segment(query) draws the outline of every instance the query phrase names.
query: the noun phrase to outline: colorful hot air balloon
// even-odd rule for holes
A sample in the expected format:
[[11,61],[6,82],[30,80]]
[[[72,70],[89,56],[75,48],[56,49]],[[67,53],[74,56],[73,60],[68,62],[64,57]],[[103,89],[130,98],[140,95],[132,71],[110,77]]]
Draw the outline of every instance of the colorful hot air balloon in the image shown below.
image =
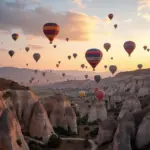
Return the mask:
[[93,48],[94,49],[90,49],[86,51],[85,56],[86,59],[93,69],[94,72],[95,68],[100,62],[102,60],[103,54],[99,49]]
[[85,76],[86,80],[88,77],[87,73]]
[[84,64],[81,64],[81,65],[82,70],[85,66]]
[[69,38],[66,38],[66,41],[69,41]]
[[62,73],[63,78],[65,75],[65,73]]
[[142,64],[138,64],[137,67],[140,69],[142,69],[143,65]]
[[57,69],[59,66],[59,64],[56,64]]
[[108,51],[111,47],[111,44],[110,43],[106,43],[105,42],[104,47],[108,53]]
[[70,54],[68,57],[69,61],[71,58]]
[[80,91],[79,94],[79,96],[82,97],[80,98],[85,97],[85,92],[84,91]]
[[110,71],[113,75],[117,70],[117,66],[113,65],[112,64],[109,68]]
[[112,20],[114,15],[113,14],[109,14],[108,17],[111,21]]
[[46,23],[43,27],[43,31],[46,37],[49,39],[50,43],[52,43],[55,37],[59,34],[60,28],[60,26],[58,24],[54,23]]
[[107,69],[107,65],[104,65],[104,68]]
[[14,57],[12,56],[16,53],[12,50],[11,50],[8,52],[11,57]]
[[20,36],[16,33],[12,34],[12,37],[15,42],[19,37]]
[[34,59],[37,63],[39,61],[40,57],[41,57],[39,53],[34,53],[33,56]]
[[124,44],[124,48],[129,55],[130,56],[132,52],[133,52],[136,47],[136,44],[132,41],[126,41]]
[[76,58],[77,57],[77,53],[73,53],[73,57]]
[[147,48],[147,46],[143,46],[144,50],[148,49]]
[[118,26],[116,23],[114,26],[115,30]]
[[101,76],[100,75],[96,75],[95,74],[94,79],[98,84],[100,82],[101,78]]
[[27,52],[31,49],[28,47],[25,48],[26,52]]
[[97,90],[95,93],[95,95],[98,100],[102,100],[104,98],[105,94],[105,92],[101,90]]

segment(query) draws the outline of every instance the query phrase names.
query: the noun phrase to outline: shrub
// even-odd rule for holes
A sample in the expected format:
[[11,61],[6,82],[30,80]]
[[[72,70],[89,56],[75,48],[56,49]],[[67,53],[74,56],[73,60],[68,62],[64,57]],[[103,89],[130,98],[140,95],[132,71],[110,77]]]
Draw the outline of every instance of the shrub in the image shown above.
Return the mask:
[[60,137],[56,136],[58,135],[53,134],[50,138],[48,142],[48,147],[51,148],[59,148],[61,144],[61,140]]

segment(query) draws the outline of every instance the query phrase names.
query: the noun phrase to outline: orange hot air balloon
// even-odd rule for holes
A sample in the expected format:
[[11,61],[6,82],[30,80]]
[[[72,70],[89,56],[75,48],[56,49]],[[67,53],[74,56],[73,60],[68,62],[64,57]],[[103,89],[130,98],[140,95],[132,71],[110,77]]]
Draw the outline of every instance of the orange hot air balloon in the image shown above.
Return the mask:
[[124,44],[124,48],[129,55],[130,56],[132,52],[133,52],[136,47],[136,44],[132,41],[126,41]]
[[19,37],[20,36],[16,33],[12,34],[12,37],[15,42]]
[[108,17],[111,21],[112,20],[114,15],[113,14],[109,14]]
[[111,44],[110,43],[106,43],[105,42],[104,47],[108,53],[108,51],[111,47]]
[[55,38],[59,33],[60,29],[60,26],[58,24],[54,23],[46,23],[43,27],[43,31],[45,35],[49,40],[51,44],[52,44],[52,43]]

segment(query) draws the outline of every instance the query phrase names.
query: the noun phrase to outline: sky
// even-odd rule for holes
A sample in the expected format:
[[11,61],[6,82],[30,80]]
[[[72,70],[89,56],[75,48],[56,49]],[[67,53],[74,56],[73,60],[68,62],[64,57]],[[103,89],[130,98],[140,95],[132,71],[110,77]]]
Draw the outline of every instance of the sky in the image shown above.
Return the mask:
[[[104,65],[116,65],[119,71],[133,70],[137,69],[137,64],[143,64],[143,68],[150,68],[150,52],[144,51],[143,46],[146,45],[149,47],[150,32],[149,28],[150,20],[150,0],[97,0],[0,0],[0,66],[12,66],[21,68],[26,67],[27,62],[29,64],[28,68],[34,69],[78,70],[82,70],[80,65],[85,63],[88,67],[87,71],[92,71],[91,67],[85,59],[85,52],[91,48],[97,48],[101,50],[103,54],[103,58],[96,68],[96,72],[105,72]],[[48,40],[43,33],[42,29],[44,24],[48,22],[54,22],[60,25],[60,31],[58,36],[54,40],[53,44],[49,44]],[[123,47],[123,43],[130,40],[136,42],[136,48],[129,58]],[[33,53],[40,53],[41,57],[37,64],[33,58]],[[78,56],[76,59],[67,60],[67,56],[72,54],[77,52]],[[111,43],[111,48],[107,53],[103,46],[107,42]],[[16,42],[11,38],[12,33],[19,33],[19,38]],[[14,50],[15,54],[12,59],[8,54],[8,50]],[[108,18],[109,13],[114,13],[114,18],[110,21]],[[61,64],[58,69],[56,67],[57,61],[61,61]],[[25,47],[30,47],[30,51],[28,53],[25,51]],[[114,30],[114,24],[118,24],[118,28]],[[69,43],[64,39],[69,38]],[[57,45],[57,48],[53,48],[53,45]],[[113,56],[113,60],[109,59]]]

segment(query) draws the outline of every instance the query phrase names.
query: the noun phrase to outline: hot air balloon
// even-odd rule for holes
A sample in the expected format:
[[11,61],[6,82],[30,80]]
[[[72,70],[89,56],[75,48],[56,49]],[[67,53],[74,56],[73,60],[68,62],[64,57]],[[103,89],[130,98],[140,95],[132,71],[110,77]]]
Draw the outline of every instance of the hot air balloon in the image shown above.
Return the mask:
[[112,74],[114,74],[117,70],[117,66],[113,65],[109,66],[109,69]]
[[132,41],[126,41],[124,44],[124,48],[129,55],[130,56],[132,52],[133,52],[136,47],[136,44]]
[[38,61],[40,58],[41,57],[39,53],[35,53],[34,52],[33,57],[36,62],[38,62]]
[[113,57],[111,57],[111,60],[113,60]]
[[93,69],[94,72],[95,68],[100,62],[102,60],[103,54],[99,49],[93,48],[94,49],[90,49],[86,51],[85,56],[86,59]]
[[27,47],[24,49],[28,52],[30,49],[31,48]]
[[95,95],[98,100],[102,100],[104,98],[105,94],[105,92],[101,90],[97,90],[95,93]]
[[85,66],[86,70],[88,67],[89,66]]
[[147,46],[143,46],[144,50],[148,49],[147,48]]
[[56,48],[56,45],[52,46],[55,48]]
[[86,80],[88,77],[87,73],[85,76]]
[[112,20],[114,15],[113,14],[109,14],[108,17],[111,21]]
[[111,47],[111,44],[110,43],[106,43],[105,42],[104,47],[108,53],[108,51]]
[[95,74],[94,79],[98,84],[100,82],[101,78],[101,76],[100,75],[96,75]]
[[12,34],[12,37],[15,42],[19,37],[20,36],[16,33]]
[[70,54],[68,57],[69,61],[71,58]]
[[28,63],[25,65],[28,66]]
[[104,68],[107,69],[107,65],[104,65]]
[[59,65],[61,62],[62,61],[58,61]]
[[84,64],[81,64],[81,65],[82,70],[85,66]]
[[140,69],[142,69],[143,65],[142,64],[138,64],[137,67]]
[[118,26],[116,23],[114,26],[115,30]]
[[11,50],[8,52],[11,57],[14,57],[12,56],[16,53],[12,50]]
[[84,91],[80,91],[79,94],[79,96],[82,97],[80,98],[85,97],[85,92]]
[[147,49],[148,53],[150,50],[150,49]]
[[63,78],[65,75],[65,73],[62,73]]
[[77,53],[73,53],[73,57],[76,58],[77,57]]
[[33,71],[36,73],[39,71],[37,69]]
[[43,31],[45,35],[49,40],[52,45],[52,43],[55,37],[59,34],[60,28],[60,26],[58,24],[54,23],[46,23],[43,27]]
[[69,41],[69,38],[66,38],[66,41]]
[[57,69],[59,66],[59,64],[56,64]]

